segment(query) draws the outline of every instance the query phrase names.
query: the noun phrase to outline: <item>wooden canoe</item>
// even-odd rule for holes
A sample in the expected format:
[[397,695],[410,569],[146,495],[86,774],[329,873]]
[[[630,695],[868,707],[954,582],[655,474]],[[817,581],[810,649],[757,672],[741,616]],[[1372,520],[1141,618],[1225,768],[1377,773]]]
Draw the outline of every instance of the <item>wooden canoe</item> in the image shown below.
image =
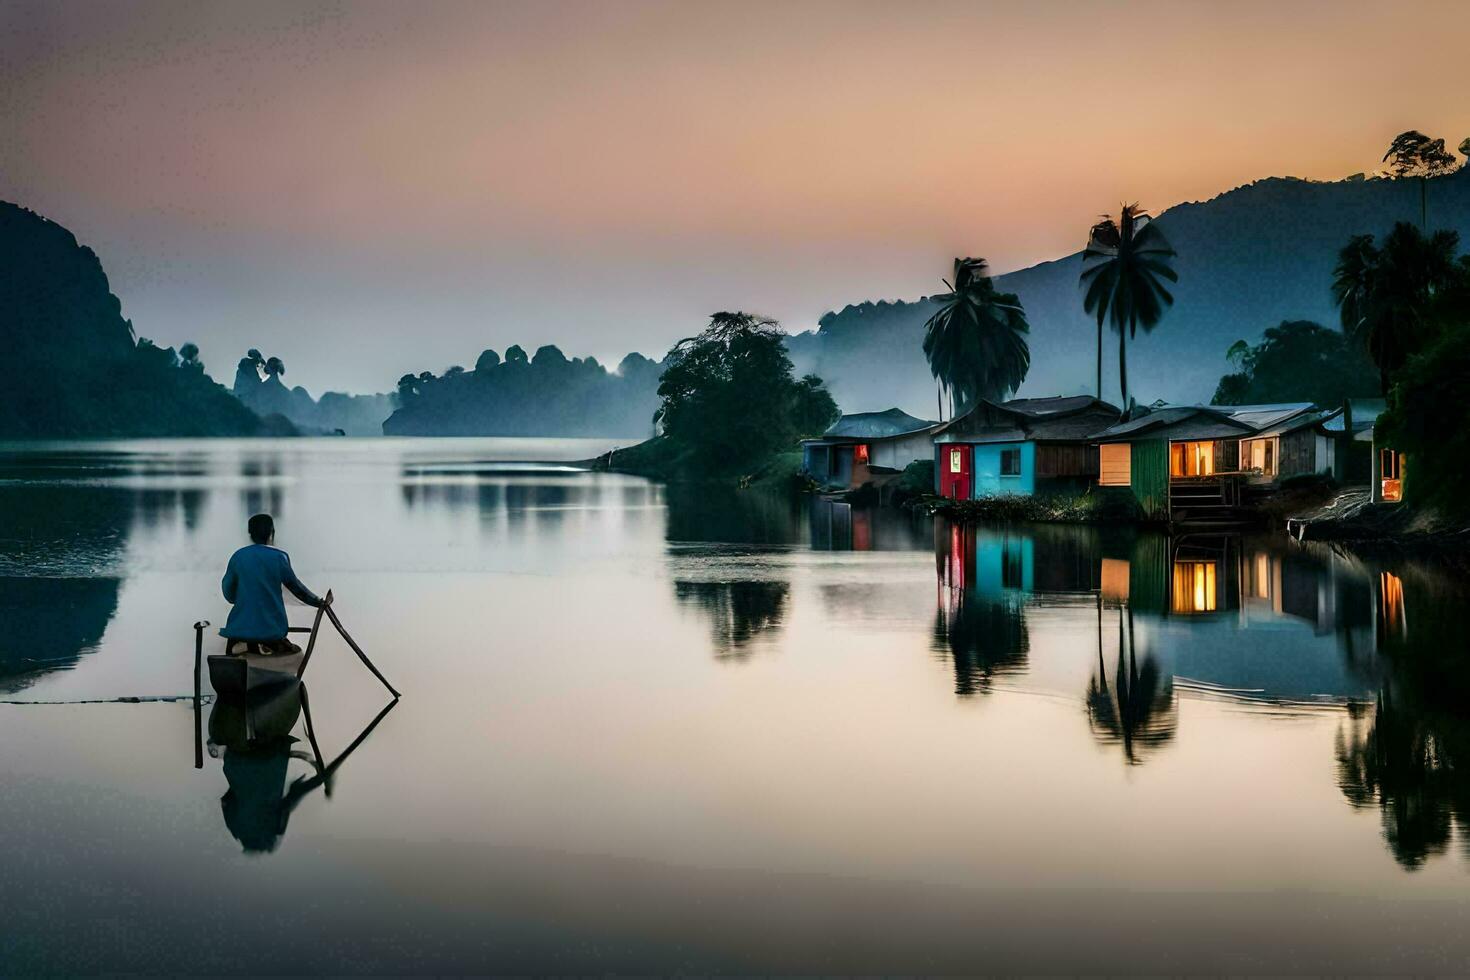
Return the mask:
[[267,656],[256,654],[230,655],[212,655],[207,657],[210,679],[216,693],[222,698],[240,699],[259,691],[297,684],[304,653],[295,653]]

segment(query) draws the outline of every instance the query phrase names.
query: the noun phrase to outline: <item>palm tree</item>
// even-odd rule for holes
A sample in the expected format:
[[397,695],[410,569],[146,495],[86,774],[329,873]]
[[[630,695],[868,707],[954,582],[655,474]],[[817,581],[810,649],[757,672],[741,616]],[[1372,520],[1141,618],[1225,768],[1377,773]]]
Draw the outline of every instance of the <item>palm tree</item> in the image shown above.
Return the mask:
[[1379,369],[1381,390],[1386,394],[1393,376],[1405,362],[1430,339],[1438,299],[1455,288],[1464,274],[1455,257],[1459,241],[1457,233],[1445,229],[1426,235],[1408,222],[1398,222],[1378,249],[1371,235],[1354,236],[1340,252],[1331,287],[1344,333],[1365,347]]
[[980,258],[954,259],[954,281],[949,292],[932,297],[944,305],[927,321],[923,349],[938,384],[949,392],[952,417],[970,408],[981,398],[1000,400],[1020,387],[1029,369],[1030,358],[1026,335],[1030,328],[1023,308],[1016,294],[998,292],[990,278],[986,261]]
[[1341,327],[1344,335],[1352,339],[1361,339],[1369,313],[1372,281],[1380,257],[1372,235],[1354,235],[1339,253],[1339,260],[1333,275],[1332,292],[1334,300],[1339,309]]
[[1136,204],[1124,205],[1117,220],[1105,215],[1090,231],[1088,244],[1084,252],[1080,282],[1084,289],[1084,311],[1095,316],[1098,324],[1098,398],[1102,396],[1101,347],[1104,320],[1119,334],[1119,363],[1121,398],[1125,409],[1129,406],[1126,364],[1126,340],[1136,337],[1139,327],[1148,333],[1155,328],[1174,298],[1163,282],[1177,283],[1178,277],[1171,265],[1176,253],[1143,208]]

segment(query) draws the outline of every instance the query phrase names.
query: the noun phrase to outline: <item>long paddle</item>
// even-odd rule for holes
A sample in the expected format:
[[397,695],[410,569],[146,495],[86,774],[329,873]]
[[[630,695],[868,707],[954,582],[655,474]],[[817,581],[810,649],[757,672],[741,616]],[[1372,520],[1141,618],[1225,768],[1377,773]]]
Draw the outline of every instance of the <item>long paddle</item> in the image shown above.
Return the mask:
[[321,617],[324,613],[339,633],[364,664],[396,699],[402,696],[375,666],[341,623],[333,607],[333,596],[330,589],[318,610],[317,617],[305,656],[298,671],[298,678],[304,672],[315,641],[316,627],[320,622]]

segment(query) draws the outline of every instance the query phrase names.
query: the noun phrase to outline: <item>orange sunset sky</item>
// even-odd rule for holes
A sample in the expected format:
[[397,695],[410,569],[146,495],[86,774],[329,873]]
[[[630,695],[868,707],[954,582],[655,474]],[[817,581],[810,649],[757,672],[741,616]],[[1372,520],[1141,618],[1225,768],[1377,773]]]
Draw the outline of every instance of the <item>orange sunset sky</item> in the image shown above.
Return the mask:
[[289,380],[313,389],[389,390],[400,373],[472,363],[481,348],[550,343],[612,362],[631,349],[657,356],[719,308],[755,309],[807,330],[826,309],[870,298],[912,298],[937,290],[954,254],[985,255],[999,272],[1077,250],[1095,214],[1136,198],[1156,210],[1272,174],[1331,179],[1374,168],[1394,133],[1416,127],[1457,145],[1470,131],[1470,4],[1298,3],[482,3],[0,4],[0,195],[58,220],[97,250],[138,333],[169,344],[198,341],[212,375],[226,382],[246,346],[285,357]]

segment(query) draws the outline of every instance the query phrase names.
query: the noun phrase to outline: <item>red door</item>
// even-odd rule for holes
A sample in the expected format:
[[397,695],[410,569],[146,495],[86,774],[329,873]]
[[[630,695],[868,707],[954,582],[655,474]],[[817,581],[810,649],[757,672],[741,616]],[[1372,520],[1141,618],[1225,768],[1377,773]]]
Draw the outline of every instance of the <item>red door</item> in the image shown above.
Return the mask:
[[972,495],[972,446],[956,444],[941,444],[938,461],[940,472],[940,495],[952,499],[970,499]]

